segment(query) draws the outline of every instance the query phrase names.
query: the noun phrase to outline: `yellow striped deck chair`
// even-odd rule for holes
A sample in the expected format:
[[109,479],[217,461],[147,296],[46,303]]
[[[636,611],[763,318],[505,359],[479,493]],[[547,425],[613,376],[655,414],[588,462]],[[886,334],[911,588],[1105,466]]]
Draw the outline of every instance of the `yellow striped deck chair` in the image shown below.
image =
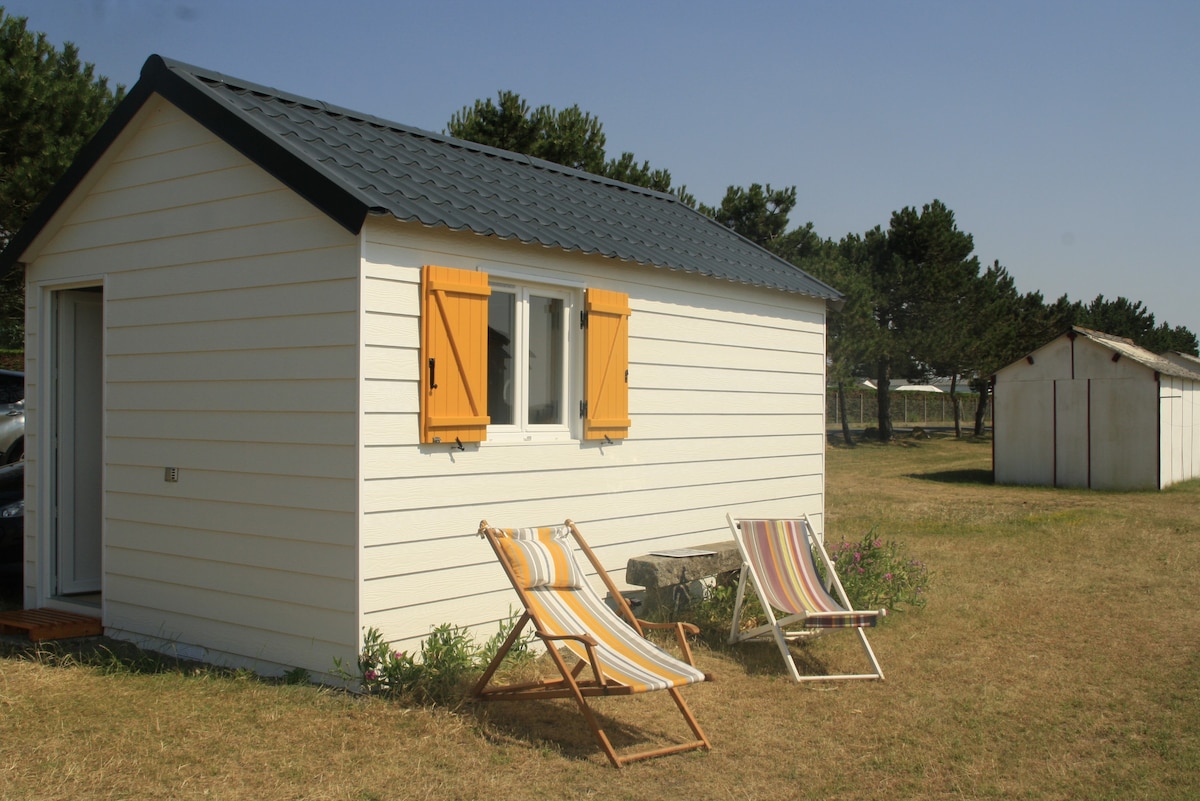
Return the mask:
[[[486,520],[480,523],[479,533],[489,541],[523,605],[524,612],[475,687],[475,698],[486,701],[573,698],[611,763],[618,768],[628,762],[691,750],[712,748],[678,690],[682,686],[712,679],[695,667],[686,635],[699,633],[697,627],[681,623],[653,624],[638,620],[571,520],[560,526],[501,530],[489,526]],[[618,754],[587,703],[586,697],[628,695],[666,689],[683,716],[695,739],[636,753]],[[491,686],[492,678],[511,647],[530,623],[545,646],[561,677],[514,685]],[[685,661],[676,658],[644,637],[643,628],[673,628]],[[614,611],[592,588],[574,554],[577,547],[604,583],[618,610]]]
[[[805,516],[794,519],[739,519],[726,515],[741,555],[742,562],[729,643],[769,637],[774,639],[794,680],[883,679],[883,673],[863,629],[876,625],[886,610],[857,611],[852,608],[827,552]],[[801,675],[788,646],[788,641],[838,628],[854,628],[873,669],[870,673],[830,675]],[[745,630],[740,627],[747,582],[756,591],[768,623]],[[823,583],[814,561],[820,555],[828,583]]]

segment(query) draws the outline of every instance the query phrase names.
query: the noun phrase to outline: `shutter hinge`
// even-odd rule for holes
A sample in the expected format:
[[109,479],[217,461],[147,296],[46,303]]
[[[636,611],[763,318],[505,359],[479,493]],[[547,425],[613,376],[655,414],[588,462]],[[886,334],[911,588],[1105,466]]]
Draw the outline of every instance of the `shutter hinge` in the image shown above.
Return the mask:
[[587,329],[588,319],[588,312],[585,310],[580,310],[580,329]]
[[581,400],[579,403],[579,415],[581,419],[586,419],[587,415],[587,409],[588,405],[586,400]]

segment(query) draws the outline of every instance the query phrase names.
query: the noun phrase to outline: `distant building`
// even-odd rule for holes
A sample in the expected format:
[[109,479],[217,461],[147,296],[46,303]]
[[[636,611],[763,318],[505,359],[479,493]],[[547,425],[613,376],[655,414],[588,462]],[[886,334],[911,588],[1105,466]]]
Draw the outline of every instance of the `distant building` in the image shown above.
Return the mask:
[[996,483],[1108,489],[1157,489],[1200,476],[1200,370],[1141,348],[1130,340],[1079,327],[1074,327],[1024,358],[996,372],[994,390],[994,470]]

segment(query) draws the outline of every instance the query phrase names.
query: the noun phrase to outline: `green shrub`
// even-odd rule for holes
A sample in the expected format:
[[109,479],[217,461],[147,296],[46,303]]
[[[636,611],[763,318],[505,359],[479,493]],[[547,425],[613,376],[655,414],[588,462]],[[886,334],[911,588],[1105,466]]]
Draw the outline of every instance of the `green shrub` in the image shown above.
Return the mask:
[[853,608],[862,610],[877,609],[900,610],[907,606],[918,608],[925,606],[929,577],[927,567],[923,562],[906,556],[904,546],[893,541],[885,541],[877,536],[873,527],[859,542],[842,542],[830,550],[830,557]]
[[[435,704],[450,704],[461,698],[464,683],[490,662],[515,625],[515,619],[511,617],[506,621],[502,621],[498,631],[482,645],[477,645],[467,629],[447,623],[434,627],[427,638],[421,642],[419,654],[395,650],[376,627],[365,629],[362,649],[357,660],[358,674],[349,673],[340,659],[334,659],[335,673],[346,681],[358,681],[362,692],[409,699],[418,703]],[[506,658],[506,663],[525,660],[532,656],[529,646],[533,636],[529,632],[514,642]]]

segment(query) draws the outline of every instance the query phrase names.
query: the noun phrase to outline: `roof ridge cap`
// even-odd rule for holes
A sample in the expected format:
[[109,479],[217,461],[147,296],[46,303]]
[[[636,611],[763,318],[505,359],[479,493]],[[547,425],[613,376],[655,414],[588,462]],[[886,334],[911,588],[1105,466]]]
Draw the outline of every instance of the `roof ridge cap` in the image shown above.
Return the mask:
[[393,131],[437,141],[453,147],[460,147],[513,163],[517,163],[653,197],[681,202],[675,194],[640,186],[537,157],[464,139],[448,134],[401,123],[319,99],[297,94],[154,54],[148,58],[141,74],[146,75],[148,70],[163,70],[204,81],[220,83],[232,88],[252,92],[308,108],[377,126]]

